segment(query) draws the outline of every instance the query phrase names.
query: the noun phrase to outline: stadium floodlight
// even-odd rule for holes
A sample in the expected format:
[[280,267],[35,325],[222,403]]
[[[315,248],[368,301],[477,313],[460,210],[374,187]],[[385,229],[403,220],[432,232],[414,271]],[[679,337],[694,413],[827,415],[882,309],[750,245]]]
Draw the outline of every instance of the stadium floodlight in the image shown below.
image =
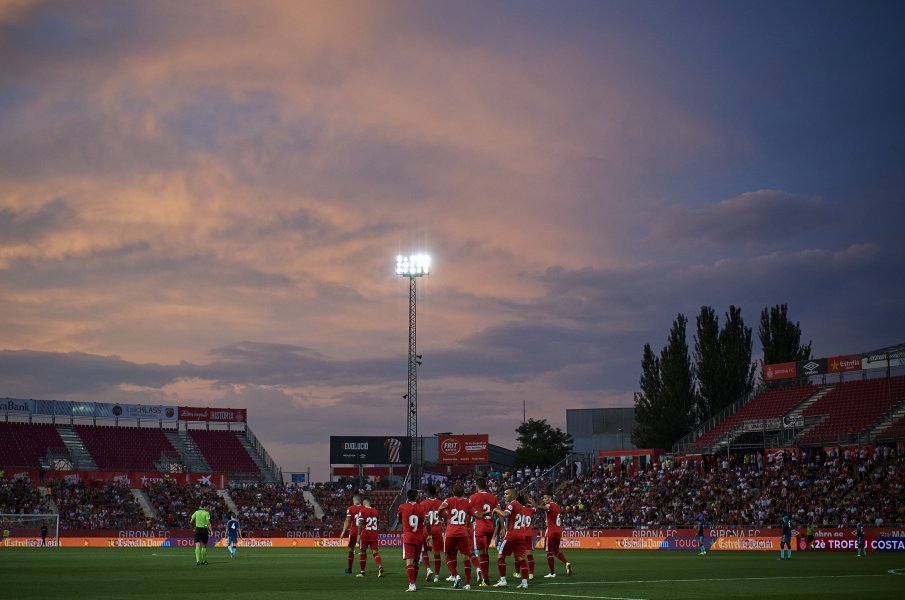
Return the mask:
[[416,343],[416,279],[430,274],[431,259],[429,255],[423,254],[416,254],[408,256],[396,255],[396,275],[409,278],[409,339],[407,392],[403,397],[407,402],[407,434],[410,438],[412,445],[411,484],[414,488],[420,485],[420,470],[422,451],[418,438],[417,425],[417,367],[422,364],[422,355],[417,354]]
[[421,254],[408,256],[398,255],[396,259],[396,275],[409,277],[413,278],[430,274],[430,269],[431,259],[429,255]]

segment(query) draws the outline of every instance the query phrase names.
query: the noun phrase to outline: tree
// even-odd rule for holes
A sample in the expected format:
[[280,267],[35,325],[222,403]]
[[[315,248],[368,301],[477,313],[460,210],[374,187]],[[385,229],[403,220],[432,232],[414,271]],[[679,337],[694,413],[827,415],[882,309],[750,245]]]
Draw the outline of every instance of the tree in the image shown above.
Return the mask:
[[634,394],[635,413],[636,425],[631,434],[632,442],[639,448],[657,447],[653,442],[658,438],[657,425],[660,421],[660,394],[662,387],[662,379],[659,359],[652,350],[650,344],[644,344],[642,360],[642,374],[639,382],[641,391]]
[[741,315],[741,309],[731,305],[726,315],[726,324],[720,334],[720,345],[723,351],[726,374],[726,387],[724,396],[713,406],[715,414],[748,393],[753,389],[756,364],[751,358],[753,345],[752,328],[746,327]]
[[668,449],[689,430],[694,421],[696,398],[695,386],[686,337],[687,318],[680,313],[673,323],[666,345],[662,351],[659,360],[655,361],[649,345],[645,345],[644,356],[642,360],[642,393],[635,393],[635,409],[637,426],[631,437],[636,446]]
[[752,329],[744,325],[740,308],[731,305],[726,315],[726,322],[724,328],[720,329],[719,320],[712,307],[703,306],[697,320],[697,334],[695,338],[695,372],[698,384],[697,418],[701,421],[705,421],[753,389],[754,374],[756,366],[751,360],[752,346]]
[[517,428],[519,446],[516,450],[513,466],[517,468],[522,467],[550,467],[563,459],[571,452],[573,440],[571,436],[558,428],[554,428],[544,420],[529,419]]
[[714,405],[718,403],[725,385],[725,375],[720,338],[719,322],[715,312],[711,307],[703,306],[697,318],[697,333],[695,337],[695,372],[698,382],[698,389],[697,416],[700,421],[705,421],[711,417],[715,411]]
[[799,323],[792,323],[788,317],[788,308],[786,304],[778,304],[768,309],[764,308],[761,314],[759,336],[763,352],[763,364],[770,364],[808,360],[811,354],[811,342],[801,346],[801,332]]

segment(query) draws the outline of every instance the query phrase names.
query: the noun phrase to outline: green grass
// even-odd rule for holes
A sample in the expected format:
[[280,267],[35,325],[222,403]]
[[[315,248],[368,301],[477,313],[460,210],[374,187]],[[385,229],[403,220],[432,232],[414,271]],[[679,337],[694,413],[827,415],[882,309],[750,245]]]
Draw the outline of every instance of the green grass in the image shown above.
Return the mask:
[[[108,599],[157,600],[183,598],[216,598],[220,600],[296,599],[380,600],[402,596],[407,584],[400,548],[385,548],[382,552],[387,576],[378,580],[371,557],[365,579],[345,574],[345,549],[241,549],[238,558],[230,561],[224,548],[209,549],[207,566],[195,566],[193,550],[162,548],[118,549],[0,548],[0,597],[19,600],[48,599]],[[792,561],[779,561],[777,552],[714,552],[704,556],[689,552],[571,550],[566,553],[575,568],[575,576],[566,578],[562,563],[557,563],[557,579],[543,579],[547,566],[542,552],[537,552],[536,576],[527,591],[515,590],[512,575],[508,589],[479,588],[468,592],[449,589],[449,583],[425,583],[420,570],[417,597],[444,600],[451,594],[522,596],[534,598],[638,599],[661,600],[716,598],[721,599],[898,599],[905,598],[905,554],[883,553],[857,558],[853,553],[795,554]],[[496,581],[494,561],[490,572]]]

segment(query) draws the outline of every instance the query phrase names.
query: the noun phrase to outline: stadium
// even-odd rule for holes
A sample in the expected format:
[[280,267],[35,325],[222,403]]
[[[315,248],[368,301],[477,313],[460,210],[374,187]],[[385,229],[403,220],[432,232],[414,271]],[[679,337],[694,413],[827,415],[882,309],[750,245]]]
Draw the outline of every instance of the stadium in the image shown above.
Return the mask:
[[905,2],[739,0],[0,0],[0,596],[16,600],[319,600],[489,594],[555,600],[898,600],[905,597],[905,70]]
[[[456,481],[472,494],[477,478],[487,478],[489,491],[499,497],[508,486],[531,498],[550,492],[562,506],[562,546],[578,572],[565,589],[562,578],[531,585],[543,595],[581,591],[581,597],[608,598],[599,586],[618,587],[625,576],[612,581],[614,565],[630,570],[664,555],[669,570],[680,557],[712,561],[705,567],[694,564],[695,577],[652,578],[650,599],[687,584],[697,593],[718,581],[775,580],[780,590],[826,584],[824,595],[844,597],[847,583],[877,575],[874,562],[890,567],[889,594],[903,589],[898,577],[905,544],[905,395],[905,344],[874,352],[763,368],[763,381],[756,391],[684,436],[672,449],[588,450],[596,438],[601,447],[612,441],[612,428],[577,433],[576,443],[586,451],[541,468],[511,468],[512,452],[491,444],[488,435],[445,435],[416,439],[388,436],[331,436],[331,481],[312,483],[299,473],[286,478],[251,430],[246,409],[154,406],[3,398],[0,402],[0,526],[5,563],[28,565],[40,552],[40,566],[52,561],[77,565],[100,552],[115,562],[175,558],[182,552],[188,565],[193,541],[189,517],[203,503],[212,512],[211,564],[226,562],[224,526],[231,513],[237,515],[244,535],[238,542],[239,558],[259,569],[275,568],[279,578],[296,561],[314,561],[326,586],[343,580],[348,510],[356,496],[367,496],[379,513],[379,539],[389,579],[403,577],[395,557],[401,545],[397,512],[406,489],[433,483],[444,499]],[[781,520],[790,513],[796,571],[777,573],[775,560],[783,534]],[[544,516],[539,510],[533,522],[538,574],[543,574]],[[851,561],[858,549],[855,522],[863,520],[866,561]],[[695,529],[698,519],[706,520],[703,542]],[[448,584],[428,582],[422,588],[448,589]],[[22,591],[17,597],[44,597]],[[413,462],[419,444],[421,464]]]

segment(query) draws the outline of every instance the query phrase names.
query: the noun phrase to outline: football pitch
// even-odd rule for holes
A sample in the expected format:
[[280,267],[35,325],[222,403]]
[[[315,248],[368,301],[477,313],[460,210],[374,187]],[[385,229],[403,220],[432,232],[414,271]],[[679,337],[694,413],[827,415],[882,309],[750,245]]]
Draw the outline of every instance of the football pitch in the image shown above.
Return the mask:
[[[381,552],[387,576],[378,579],[371,556],[366,577],[344,574],[347,553],[341,549],[240,549],[238,558],[230,560],[224,548],[208,549],[208,566],[195,566],[193,549],[149,548],[127,549],[15,548],[0,548],[0,584],[3,598],[21,600],[44,599],[111,599],[158,600],[184,598],[208,598],[222,600],[303,599],[379,600],[404,596],[407,582],[399,548],[386,548]],[[537,599],[659,600],[715,598],[720,599],[905,599],[905,554],[879,553],[860,558],[851,553],[796,553],[791,561],[779,561],[777,552],[713,552],[703,557],[694,552],[596,551],[567,551],[576,573],[568,578],[561,563],[557,563],[557,578],[548,580],[544,554],[537,552],[536,575],[526,591],[514,589],[518,581],[510,574],[508,587],[455,590],[443,579],[448,574],[444,566],[440,583],[425,583],[423,567],[419,572],[417,597],[445,600],[463,595],[506,598],[521,596]],[[491,564],[492,582],[497,580],[495,562]]]

